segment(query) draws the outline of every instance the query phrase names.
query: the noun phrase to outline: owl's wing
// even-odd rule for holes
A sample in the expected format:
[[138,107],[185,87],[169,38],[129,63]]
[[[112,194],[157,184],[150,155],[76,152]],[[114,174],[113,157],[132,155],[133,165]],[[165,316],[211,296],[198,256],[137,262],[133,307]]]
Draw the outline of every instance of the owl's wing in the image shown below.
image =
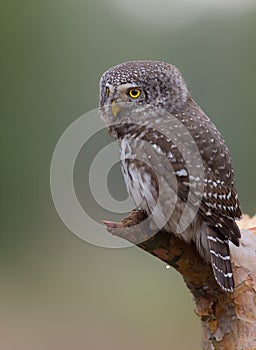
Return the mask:
[[208,178],[205,182],[203,201],[205,208],[211,211],[212,209],[216,213],[232,219],[241,219],[242,215],[238,198],[238,194],[234,187],[228,187],[223,184],[217,180],[213,180]]
[[209,223],[209,225],[214,227],[226,238],[230,240],[237,245],[239,244],[240,232],[234,220],[240,219],[242,215],[237,193],[231,181],[227,185],[222,181],[208,168],[204,171],[205,175],[203,179],[196,179],[188,173],[190,172],[183,155],[179,149],[172,140],[168,140],[160,136],[154,130],[146,132],[146,137],[149,146],[147,147],[146,152],[150,159],[151,168],[159,175],[165,178],[167,183],[174,189],[176,189],[179,198],[184,202],[184,207],[186,203],[192,208],[197,205],[200,200],[199,215]]
[[205,186],[203,199],[201,205],[200,212],[201,216],[220,231],[223,235],[234,243],[234,244],[239,245],[240,231],[237,225],[234,220],[238,220],[241,219],[242,215],[238,198],[238,195],[234,187],[228,187],[223,184],[217,182],[217,180],[209,182],[209,178]]

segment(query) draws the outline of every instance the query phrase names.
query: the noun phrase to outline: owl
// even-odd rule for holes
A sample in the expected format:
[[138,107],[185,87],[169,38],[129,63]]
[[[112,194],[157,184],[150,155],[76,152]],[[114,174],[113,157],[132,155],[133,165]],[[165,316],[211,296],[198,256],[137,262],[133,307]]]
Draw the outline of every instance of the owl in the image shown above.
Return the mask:
[[212,268],[216,280],[222,289],[230,292],[234,290],[234,284],[229,245],[230,241],[239,247],[240,232],[235,220],[241,218],[241,211],[237,192],[234,186],[234,174],[230,154],[223,138],[209,118],[192,98],[181,74],[174,65],[158,61],[129,61],[110,68],[102,76],[100,82],[100,116],[107,126],[110,133],[119,143],[122,171],[128,192],[137,206],[150,218],[153,226],[173,234],[186,242],[195,244],[198,252]]

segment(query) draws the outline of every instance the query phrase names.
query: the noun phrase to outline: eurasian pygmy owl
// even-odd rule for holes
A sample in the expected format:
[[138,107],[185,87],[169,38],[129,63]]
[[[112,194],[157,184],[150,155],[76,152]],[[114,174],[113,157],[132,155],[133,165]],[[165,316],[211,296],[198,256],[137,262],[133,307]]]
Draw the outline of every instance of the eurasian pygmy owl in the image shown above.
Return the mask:
[[113,67],[104,73],[100,81],[100,116],[108,126],[110,134],[118,140],[120,148],[122,169],[128,192],[137,206],[149,216],[156,227],[171,232],[187,242],[194,242],[200,254],[212,267],[216,281],[225,291],[232,291],[234,286],[229,247],[229,241],[239,246],[240,231],[234,220],[242,217],[237,192],[234,186],[234,174],[230,155],[222,136],[207,116],[191,97],[183,78],[177,68],[170,64],[157,61],[130,61]]

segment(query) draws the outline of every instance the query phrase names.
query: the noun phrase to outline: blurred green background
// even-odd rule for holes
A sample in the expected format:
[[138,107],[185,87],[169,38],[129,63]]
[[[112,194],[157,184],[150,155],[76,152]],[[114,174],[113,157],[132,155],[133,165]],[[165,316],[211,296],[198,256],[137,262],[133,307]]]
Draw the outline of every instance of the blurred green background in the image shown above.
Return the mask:
[[1,40],[1,220],[0,267],[1,272],[0,305],[0,349],[10,350],[71,349],[154,349],[161,346],[167,349],[200,349],[200,324],[193,312],[192,296],[188,293],[180,276],[172,269],[166,270],[164,264],[135,247],[117,250],[95,247],[80,240],[67,229],[59,218],[52,201],[49,184],[49,171],[52,154],[58,140],[70,123],[86,112],[98,106],[98,82],[102,73],[112,65],[132,59],[157,59],[173,63],[180,68],[194,97],[221,131],[231,151],[243,211],[252,214],[256,213],[254,175],[256,171],[255,151],[256,33],[256,8],[251,1],[209,1],[207,5],[200,1],[130,1],[104,0],[22,1],[2,1],[0,10]]

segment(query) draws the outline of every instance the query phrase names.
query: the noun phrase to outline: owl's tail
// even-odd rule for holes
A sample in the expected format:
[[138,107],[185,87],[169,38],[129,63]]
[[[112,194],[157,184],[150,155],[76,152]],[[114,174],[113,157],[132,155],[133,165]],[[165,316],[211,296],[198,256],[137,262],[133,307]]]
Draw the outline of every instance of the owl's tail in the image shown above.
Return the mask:
[[214,228],[208,227],[208,232],[207,237],[211,263],[215,278],[217,282],[223,290],[231,292],[234,290],[234,282],[230,254],[228,239],[226,239],[216,230]]

